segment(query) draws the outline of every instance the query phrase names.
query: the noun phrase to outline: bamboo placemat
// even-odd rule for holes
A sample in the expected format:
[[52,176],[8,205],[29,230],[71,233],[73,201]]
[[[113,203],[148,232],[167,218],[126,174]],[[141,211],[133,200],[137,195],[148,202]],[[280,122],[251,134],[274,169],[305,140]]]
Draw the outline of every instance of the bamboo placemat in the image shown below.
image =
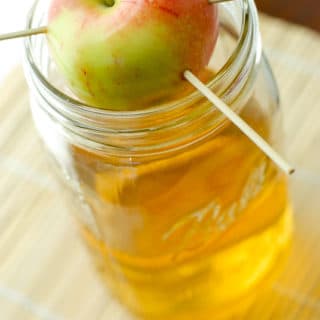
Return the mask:
[[[130,319],[102,287],[79,240],[75,234],[71,220],[61,198],[58,187],[47,164],[38,138],[32,123],[28,105],[28,91],[20,68],[13,72],[3,85],[0,92],[0,175],[0,319],[27,320],[34,319],[55,320],[108,319],[113,320]],[[290,180],[296,220],[296,229],[292,253],[284,272],[271,289],[258,297],[257,301],[247,314],[244,319],[315,320],[320,318],[320,123],[320,92],[319,88],[320,72],[320,36],[297,26],[264,16],[261,16],[261,26],[266,52],[269,57],[279,83],[285,115],[285,131],[287,139],[287,149],[289,157],[298,167],[298,174]]]

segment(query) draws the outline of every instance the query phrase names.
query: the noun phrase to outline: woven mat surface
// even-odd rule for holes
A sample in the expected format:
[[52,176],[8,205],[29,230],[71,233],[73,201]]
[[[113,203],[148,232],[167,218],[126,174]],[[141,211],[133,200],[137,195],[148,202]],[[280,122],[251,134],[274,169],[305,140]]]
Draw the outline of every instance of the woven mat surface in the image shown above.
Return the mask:
[[[0,270],[0,319],[25,320],[37,319],[52,320],[64,319],[77,320],[85,319],[110,320],[131,319],[105,291],[100,283],[80,242],[76,235],[67,211],[62,202],[58,186],[46,163],[40,143],[32,124],[28,103],[28,91],[20,68],[13,72],[1,87],[0,102],[1,117],[0,122]],[[280,87],[285,117],[285,129],[289,159],[298,167],[297,174],[289,180],[295,210],[296,228],[292,253],[284,272],[269,291],[258,297],[257,301],[244,318],[267,320],[320,319],[320,122],[320,36],[310,31],[266,16],[261,16],[261,26],[265,50],[270,60]]]

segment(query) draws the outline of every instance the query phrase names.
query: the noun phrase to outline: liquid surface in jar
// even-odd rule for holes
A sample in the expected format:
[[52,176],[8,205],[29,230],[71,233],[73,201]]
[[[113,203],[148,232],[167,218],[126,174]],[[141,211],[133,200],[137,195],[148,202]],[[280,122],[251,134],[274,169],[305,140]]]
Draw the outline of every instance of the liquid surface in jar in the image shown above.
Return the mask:
[[[202,319],[199,310],[207,317],[210,310],[218,310],[247,295],[269,277],[270,271],[281,259],[289,245],[292,228],[291,213],[288,205],[286,180],[272,162],[237,129],[229,124],[220,133],[190,149],[166,159],[128,166],[112,164],[102,157],[73,146],[73,156],[83,198],[88,205],[95,225],[80,222],[83,236],[106,283],[122,302],[135,312],[148,318],[171,319]],[[269,136],[268,119],[258,109],[255,101],[250,101],[241,116],[264,136]]]

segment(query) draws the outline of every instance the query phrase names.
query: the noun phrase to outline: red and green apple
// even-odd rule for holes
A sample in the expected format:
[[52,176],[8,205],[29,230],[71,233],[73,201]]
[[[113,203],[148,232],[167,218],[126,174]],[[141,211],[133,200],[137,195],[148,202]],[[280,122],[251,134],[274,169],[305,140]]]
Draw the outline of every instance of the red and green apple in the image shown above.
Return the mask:
[[183,83],[183,73],[187,68],[198,75],[208,63],[213,51],[217,37],[218,29],[217,9],[216,5],[209,4],[207,0],[53,0],[50,7],[49,16],[48,38],[52,55],[60,71],[65,78],[72,91],[87,104],[100,108],[118,110],[140,109],[166,96],[174,93]]

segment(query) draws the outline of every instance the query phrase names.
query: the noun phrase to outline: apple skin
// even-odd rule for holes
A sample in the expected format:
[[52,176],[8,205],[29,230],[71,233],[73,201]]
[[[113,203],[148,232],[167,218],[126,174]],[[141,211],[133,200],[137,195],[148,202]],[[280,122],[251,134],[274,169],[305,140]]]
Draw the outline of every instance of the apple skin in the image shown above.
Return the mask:
[[112,110],[135,110],[145,108],[173,94],[185,85],[183,78],[183,73],[187,68],[198,75],[208,63],[214,49],[218,32],[217,7],[204,0],[115,0],[115,4],[111,7],[105,4],[103,0],[53,0],[49,10],[48,40],[52,55],[61,73],[66,79],[71,89],[79,99],[92,106]]

